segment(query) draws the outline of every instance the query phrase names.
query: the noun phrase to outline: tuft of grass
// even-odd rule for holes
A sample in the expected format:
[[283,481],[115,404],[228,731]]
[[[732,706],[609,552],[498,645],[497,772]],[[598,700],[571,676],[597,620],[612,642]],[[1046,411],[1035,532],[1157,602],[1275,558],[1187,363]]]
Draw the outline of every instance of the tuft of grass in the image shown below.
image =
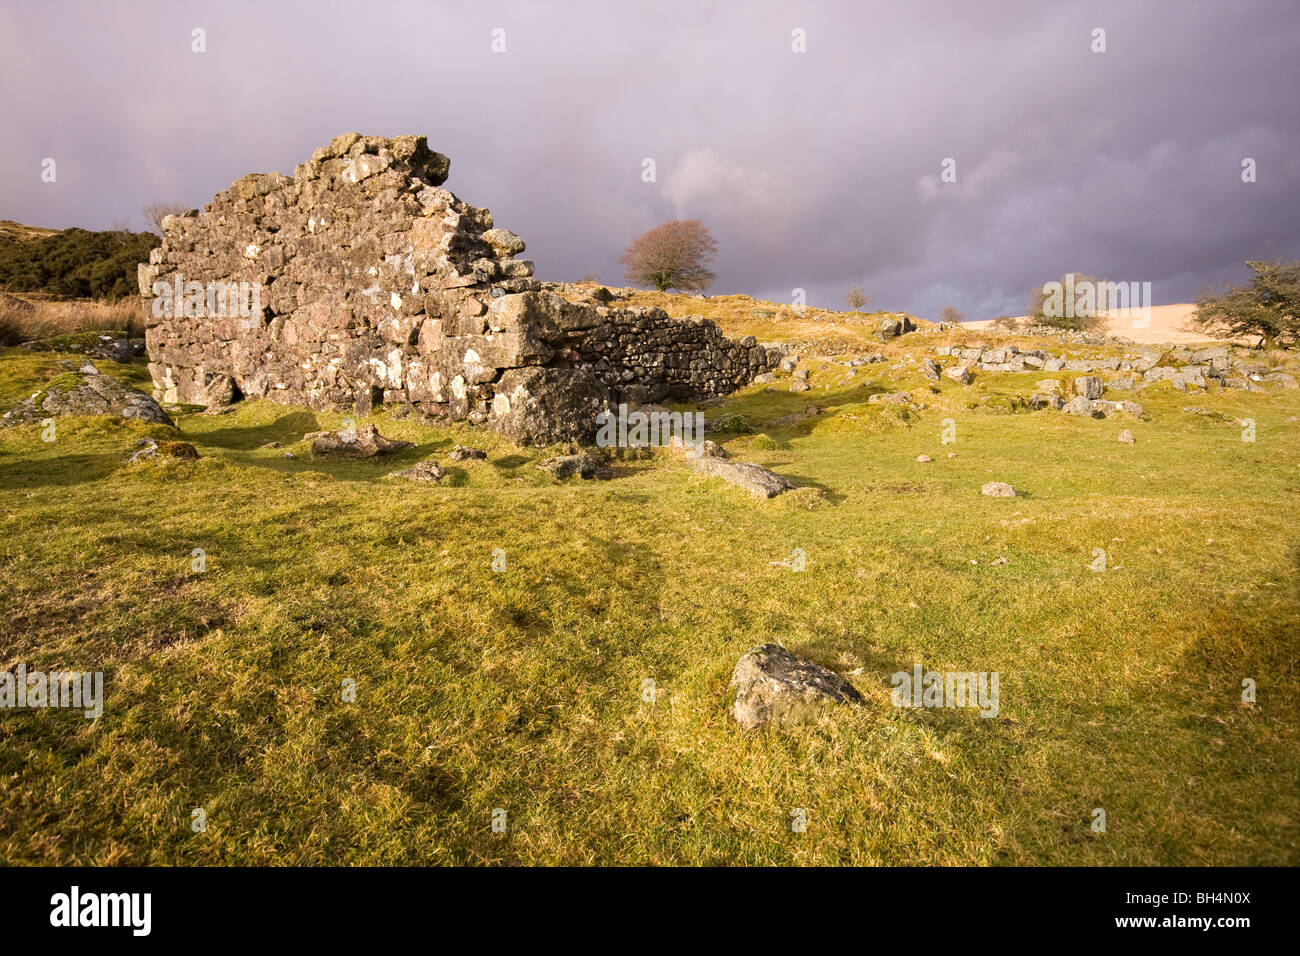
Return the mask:
[[114,302],[99,300],[67,301],[29,300],[5,293],[0,295],[0,346],[12,346],[24,343],[97,332],[124,332],[133,338],[144,335],[139,301],[131,297]]

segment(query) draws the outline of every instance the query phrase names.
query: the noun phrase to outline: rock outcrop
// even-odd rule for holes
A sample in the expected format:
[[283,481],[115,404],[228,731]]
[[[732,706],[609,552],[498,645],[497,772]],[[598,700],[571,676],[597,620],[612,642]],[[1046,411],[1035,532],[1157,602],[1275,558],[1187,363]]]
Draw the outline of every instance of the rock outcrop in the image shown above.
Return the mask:
[[88,361],[79,370],[66,372],[51,379],[36,393],[0,417],[1,425],[32,424],[51,418],[72,415],[110,415],[170,426],[175,424],[154,399],[145,393],[122,384],[113,377],[103,374]]
[[289,177],[278,173],[246,175],[201,211],[164,219],[164,240],[139,270],[155,394],[167,402],[219,402],[248,396],[323,408],[353,407],[364,415],[380,402],[409,405],[428,415],[494,425],[512,441],[533,444],[590,440],[597,428],[595,416],[611,404],[691,399],[728,393],[775,365],[781,356],[752,339],[729,341],[712,321],[675,320],[659,309],[613,309],[595,302],[574,303],[542,288],[530,261],[515,258],[525,247],[521,238],[496,226],[489,210],[467,204],[441,186],[450,170],[448,157],[429,150],[423,137],[378,138],[349,133],[318,150]]

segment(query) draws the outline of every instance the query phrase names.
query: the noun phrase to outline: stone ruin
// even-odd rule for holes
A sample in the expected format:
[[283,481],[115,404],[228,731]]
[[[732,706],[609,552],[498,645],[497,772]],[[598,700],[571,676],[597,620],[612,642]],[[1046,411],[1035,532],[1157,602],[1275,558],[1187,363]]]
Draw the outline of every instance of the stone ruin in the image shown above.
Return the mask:
[[[138,269],[155,397],[166,402],[224,404],[244,397],[369,413],[379,403],[407,405],[430,417],[491,424],[514,442],[532,444],[592,440],[600,413],[612,405],[698,399],[730,392],[779,363],[780,354],[749,339],[731,341],[709,320],[675,320],[659,309],[608,307],[609,297],[574,303],[550,291],[534,277],[532,261],[514,258],[525,249],[521,238],[495,226],[489,210],[466,204],[441,186],[450,171],[448,157],[429,150],[424,137],[378,138],[349,133],[336,138],[288,176],[277,173],[245,175],[203,209],[163,220],[164,241]],[[238,283],[253,291],[242,310],[224,294]]]

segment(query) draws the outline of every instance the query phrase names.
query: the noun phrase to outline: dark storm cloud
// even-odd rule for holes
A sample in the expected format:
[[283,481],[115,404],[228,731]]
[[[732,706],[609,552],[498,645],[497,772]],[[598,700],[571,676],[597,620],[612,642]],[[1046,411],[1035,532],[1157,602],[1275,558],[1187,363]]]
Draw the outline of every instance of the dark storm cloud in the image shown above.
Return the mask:
[[[431,146],[453,157],[450,188],[526,238],[541,277],[570,280],[590,272],[619,283],[618,256],[629,240],[665,217],[702,218],[720,241],[715,292],[739,291],[784,301],[800,286],[814,305],[837,306],[851,283],[867,287],[874,305],[932,315],[951,302],[973,317],[1022,312],[1029,288],[1073,268],[1118,279],[1152,281],[1157,302],[1187,301],[1209,282],[1241,279],[1245,258],[1300,258],[1300,123],[1295,122],[1300,18],[1292,2],[1113,2],[668,3],[468,2],[455,3],[5,4],[0,10],[2,217],[45,226],[103,228],[138,218],[141,206],[164,199],[199,205],[247,171],[291,168],[339,132],[428,134]],[[1258,183],[1241,183],[1242,158],[1258,161]],[[943,158],[956,159],[957,183],[938,182]],[[57,183],[39,181],[44,157],[57,160]],[[207,53],[191,53],[191,29],[205,29]],[[1105,28],[1107,53],[1090,52],[1091,31]],[[490,52],[491,30],[505,28],[506,53]],[[806,30],[807,53],[790,50],[794,28]],[[656,161],[656,183],[641,181],[645,158]]]

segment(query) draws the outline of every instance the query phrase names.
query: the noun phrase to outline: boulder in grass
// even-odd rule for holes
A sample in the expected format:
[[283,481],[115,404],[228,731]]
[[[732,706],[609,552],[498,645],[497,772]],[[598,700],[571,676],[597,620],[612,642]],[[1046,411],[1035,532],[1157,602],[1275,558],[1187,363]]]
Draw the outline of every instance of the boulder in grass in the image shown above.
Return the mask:
[[1084,397],[1091,400],[1101,399],[1104,392],[1104,386],[1100,378],[1093,376],[1080,376],[1074,380],[1073,387],[1075,395]]
[[787,490],[797,487],[793,482],[755,463],[735,461],[715,456],[703,455],[695,458],[688,457],[687,462],[693,469],[707,475],[718,477],[749,492],[755,496],[769,499]]
[[1095,418],[1104,418],[1104,412],[1096,405],[1095,401],[1080,394],[1063,406],[1061,410],[1066,414],[1075,415],[1082,415]]
[[585,480],[611,478],[613,474],[605,459],[588,453],[552,457],[537,463],[536,467],[549,473],[557,480],[563,480],[577,475]]
[[786,724],[815,720],[831,704],[861,705],[862,697],[842,676],[809,660],[798,657],[779,645],[768,643],[752,649],[742,656],[734,668],[730,686],[734,693],[731,711],[733,717],[743,729],[754,729],[769,723]]
[[153,439],[145,438],[137,441],[131,450],[124,455],[128,464],[132,464],[147,460],[159,458],[172,458],[184,460],[197,460],[200,456],[195,446],[187,442],[179,441],[157,441]]
[[445,471],[434,459],[420,462],[408,469],[392,472],[387,475],[388,478],[403,478],[411,481],[428,482],[438,482],[444,477]]
[[452,449],[448,456],[452,461],[481,460],[486,459],[486,453],[480,449],[458,445]]
[[373,423],[331,431],[312,433],[304,437],[312,440],[311,449],[313,456],[326,458],[367,459],[414,447],[413,443],[399,440],[390,440],[380,435]]
[[47,418],[77,415],[109,415],[156,424],[174,425],[173,421],[151,396],[122,384],[114,378],[100,373],[92,363],[86,362],[79,370],[66,372],[51,379],[37,392],[0,418],[0,425],[37,424]]
[[992,481],[984,484],[981,489],[981,494],[985,496],[994,497],[1015,497],[1017,493],[1013,486],[1006,482]]

